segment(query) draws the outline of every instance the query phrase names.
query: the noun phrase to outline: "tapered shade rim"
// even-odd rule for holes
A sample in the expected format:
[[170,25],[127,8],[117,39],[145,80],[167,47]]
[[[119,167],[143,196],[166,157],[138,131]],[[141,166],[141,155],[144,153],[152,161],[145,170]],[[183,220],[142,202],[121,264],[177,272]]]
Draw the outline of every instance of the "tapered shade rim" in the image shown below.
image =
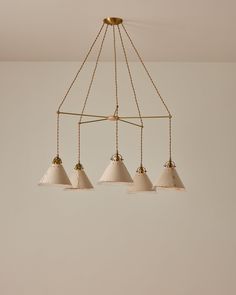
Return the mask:
[[71,184],[64,184],[50,183],[38,183],[39,186],[55,187],[60,187],[64,188],[62,187],[69,188],[71,187]]
[[157,188],[155,189],[166,190],[171,190],[180,191],[184,191],[182,192],[186,191],[185,187],[176,187],[172,186],[174,187],[162,186],[155,185],[153,186]]
[[94,191],[94,187],[88,188],[79,188],[70,187],[63,189],[66,191]]
[[127,190],[127,193],[130,194],[136,194],[139,193],[137,194],[146,193],[154,193],[152,194],[157,193],[157,190],[155,189],[151,189],[153,190],[135,190],[137,191],[134,190],[130,191],[132,190]]
[[114,184],[120,185],[125,184],[129,184],[133,183],[133,179],[132,181],[112,181],[108,180],[110,181],[99,181],[96,183],[100,185],[103,184],[113,184],[116,185]]

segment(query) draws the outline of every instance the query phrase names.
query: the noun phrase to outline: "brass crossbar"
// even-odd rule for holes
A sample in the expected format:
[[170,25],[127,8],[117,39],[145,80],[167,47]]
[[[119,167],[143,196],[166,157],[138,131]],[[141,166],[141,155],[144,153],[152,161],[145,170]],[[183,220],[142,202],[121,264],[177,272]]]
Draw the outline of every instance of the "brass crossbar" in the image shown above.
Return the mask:
[[124,120],[119,118],[119,121],[129,124],[142,128],[143,128],[143,126],[135,123]]
[[[167,118],[171,118],[171,116],[165,115],[161,116],[141,116],[142,119],[156,119]],[[141,117],[137,116],[121,116],[118,118],[123,119],[138,119]]]
[[[67,115],[81,116],[98,118],[108,119],[110,116],[101,115],[87,114],[76,113],[68,112],[63,112],[59,111],[58,114]],[[152,116],[141,116],[142,119],[159,119],[166,118],[170,118],[173,117],[168,115],[158,116],[154,116],[150,115]],[[137,116],[119,116],[119,119],[138,119],[141,117]]]
[[107,116],[98,115],[88,114],[75,113],[69,112],[60,112],[59,110],[58,114],[67,115],[83,116],[84,118],[84,116],[87,117],[102,118],[107,119]]
[[80,125],[83,124],[91,123],[103,121],[106,121],[108,119],[104,118],[106,119],[102,119],[92,120],[79,122]]

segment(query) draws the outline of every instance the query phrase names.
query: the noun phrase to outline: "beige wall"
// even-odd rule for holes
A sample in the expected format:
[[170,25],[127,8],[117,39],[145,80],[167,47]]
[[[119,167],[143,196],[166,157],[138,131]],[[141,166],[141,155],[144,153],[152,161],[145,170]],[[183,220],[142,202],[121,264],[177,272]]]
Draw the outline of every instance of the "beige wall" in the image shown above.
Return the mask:
[[[60,99],[77,68],[77,63],[0,63],[0,125],[1,131],[0,150],[1,175],[0,198],[0,295],[76,295],[157,295],[234,295],[236,291],[236,235],[235,150],[236,64],[149,63],[149,67],[174,116],[173,135],[173,151],[178,170],[187,188],[187,193],[161,192],[155,195],[127,195],[123,187],[97,186],[93,193],[72,193],[46,188],[40,188],[36,185],[55,154],[55,112]],[[82,161],[93,183],[97,181],[114,151],[114,125],[110,121],[92,126],[86,126],[82,131]],[[144,162],[152,181],[158,176],[167,157],[167,121],[148,121],[145,127],[145,139]],[[106,63],[99,69],[87,111],[103,114],[112,113],[114,97],[112,64]],[[164,113],[139,65],[134,63],[132,67],[143,114]],[[76,161],[76,118],[63,118],[62,123],[61,157],[68,172],[72,169]],[[139,141],[137,127],[122,125],[120,138],[122,155],[132,175],[138,165]],[[119,68],[121,87],[121,113],[131,115],[133,103],[126,72]],[[84,90],[74,90],[64,110],[79,111]],[[92,65],[88,66],[81,78],[81,85],[88,85],[87,74]]]

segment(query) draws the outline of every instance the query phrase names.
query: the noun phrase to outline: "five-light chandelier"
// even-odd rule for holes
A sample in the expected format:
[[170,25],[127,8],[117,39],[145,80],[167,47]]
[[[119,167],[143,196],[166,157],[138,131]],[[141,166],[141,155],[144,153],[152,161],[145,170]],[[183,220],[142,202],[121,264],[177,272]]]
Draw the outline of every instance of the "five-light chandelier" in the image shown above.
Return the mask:
[[[184,186],[177,173],[175,164],[172,160],[172,151],[171,124],[172,116],[167,106],[141,57],[123,23],[122,18],[112,17],[104,19],[101,27],[87,54],[63,98],[57,110],[57,151],[56,156],[53,160],[51,165],[39,183],[39,185],[47,185],[60,186],[72,190],[80,190],[93,189],[93,186],[86,174],[80,158],[80,148],[81,142],[80,134],[81,124],[88,124],[107,120],[115,123],[116,142],[115,143],[116,149],[107,168],[105,170],[98,183],[121,183],[128,184],[128,192],[152,192],[159,188],[166,189],[185,190]],[[115,101],[114,112],[110,115],[89,114],[85,113],[87,103],[93,83],[106,35],[109,27],[112,28],[113,38],[114,60]],[[169,124],[169,158],[164,166],[164,170],[156,182],[152,184],[143,165],[143,139],[144,119],[167,119]],[[143,116],[140,109],[133,80],[124,42],[123,34],[125,34],[144,69],[148,77],[167,113],[166,115],[158,116]],[[62,165],[62,161],[59,154],[59,138],[60,134],[59,125],[61,115],[79,116],[78,125],[78,161],[70,178],[67,175]],[[94,46],[98,41],[101,36],[101,42],[89,85],[85,99],[80,113],[65,112],[61,110],[63,105],[67,98],[73,86],[84,66]],[[140,128],[140,163],[133,180],[124,163],[119,150],[118,132],[119,122],[130,124]],[[136,107],[139,116],[124,116],[120,115],[119,110],[118,81],[117,76],[117,34],[120,41],[125,61]],[[139,119],[139,124],[135,123],[132,119]]]

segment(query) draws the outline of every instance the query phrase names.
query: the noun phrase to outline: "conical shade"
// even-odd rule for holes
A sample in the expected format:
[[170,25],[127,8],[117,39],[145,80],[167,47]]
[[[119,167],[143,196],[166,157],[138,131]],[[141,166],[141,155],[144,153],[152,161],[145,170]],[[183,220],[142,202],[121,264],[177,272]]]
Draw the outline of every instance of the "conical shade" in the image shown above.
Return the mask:
[[111,161],[107,168],[105,170],[102,176],[99,181],[99,183],[132,183],[133,181],[126,167],[123,162],[122,156],[117,154],[113,156],[112,155]]
[[57,158],[54,158],[52,165],[50,166],[45,174],[42,178],[39,183],[39,185],[58,186],[67,187],[71,186],[71,183],[65,171],[63,165],[62,167],[62,162],[60,158],[59,157],[55,157]]
[[175,168],[176,167],[174,163],[172,163],[168,162],[165,166],[165,167],[160,177],[154,184],[155,187],[163,189],[175,190],[184,191],[185,189],[185,188]]
[[82,165],[81,164],[77,164],[70,178],[71,184],[72,184],[72,188],[68,188],[71,189],[79,190],[86,189],[93,189],[93,186],[90,181],[86,174]]
[[146,169],[143,167],[139,167],[137,170],[135,175],[133,179],[133,183],[129,185],[128,190],[129,193],[146,192],[155,192],[155,189],[152,184],[146,172]]

